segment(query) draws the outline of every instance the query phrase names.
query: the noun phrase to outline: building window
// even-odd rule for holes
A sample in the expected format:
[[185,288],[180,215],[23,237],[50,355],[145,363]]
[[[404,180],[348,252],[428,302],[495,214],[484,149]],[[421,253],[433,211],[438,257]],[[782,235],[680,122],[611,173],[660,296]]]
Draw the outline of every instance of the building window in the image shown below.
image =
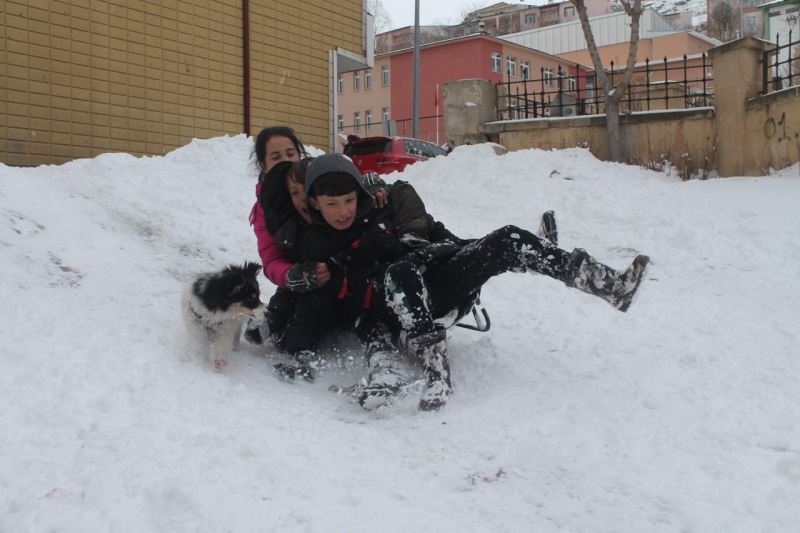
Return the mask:
[[357,132],[361,125],[361,117],[360,112],[355,112],[354,115],[354,132]]
[[341,132],[344,128],[344,120],[343,115],[337,115],[337,130]]
[[370,110],[366,110],[365,113],[366,124],[367,130],[368,132],[371,128],[372,122],[372,111]]
[[564,8],[564,16],[567,17],[574,16],[575,12],[575,8],[573,6],[569,6]]
[[568,86],[567,90],[573,92],[577,91],[577,81],[576,76],[569,76],[567,81],[568,85]]
[[516,57],[507,57],[507,72],[510,77],[515,77],[517,74],[516,69],[517,71],[517,61]]
[[385,124],[389,122],[390,120],[390,116],[389,109],[388,107],[384,107],[383,109],[382,107],[382,122]]
[[520,64],[520,73],[523,80],[529,80],[530,78],[530,68],[529,61],[527,60],[522,60]]
[[356,72],[354,73],[353,82],[353,87],[354,91],[359,91],[360,89],[361,76],[360,72]]
[[501,53],[497,52],[492,52],[491,58],[492,64],[492,72],[501,73],[501,65],[502,57]]
[[527,14],[525,18],[525,23],[528,24],[535,24],[536,20],[536,15],[534,14]]
[[364,84],[364,86],[365,90],[371,88],[372,84],[372,73],[371,69],[365,71]]
[[344,83],[342,75],[340,73],[337,78],[338,89],[338,93],[341,94],[344,92]]
[[381,82],[384,87],[389,85],[390,81],[390,74],[389,65],[385,64],[381,66]]
[[544,70],[544,84],[548,86],[551,86],[554,75],[552,67],[545,67]]

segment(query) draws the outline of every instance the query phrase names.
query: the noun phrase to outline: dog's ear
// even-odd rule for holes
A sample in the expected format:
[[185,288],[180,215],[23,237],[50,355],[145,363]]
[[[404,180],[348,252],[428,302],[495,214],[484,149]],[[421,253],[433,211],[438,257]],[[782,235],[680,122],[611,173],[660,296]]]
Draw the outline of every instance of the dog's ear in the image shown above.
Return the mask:
[[254,262],[249,262],[249,261],[244,264],[243,270],[247,275],[255,278],[262,269],[262,265],[258,263]]

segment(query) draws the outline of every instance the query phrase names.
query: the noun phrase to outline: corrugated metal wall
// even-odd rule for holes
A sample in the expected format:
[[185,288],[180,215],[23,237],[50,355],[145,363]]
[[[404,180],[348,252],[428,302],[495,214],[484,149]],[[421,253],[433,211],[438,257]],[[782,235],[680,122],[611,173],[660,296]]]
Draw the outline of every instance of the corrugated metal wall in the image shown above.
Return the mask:
[[[503,36],[499,38],[551,54],[558,54],[587,48],[581,25],[579,21],[567,23]],[[596,43],[600,46],[629,41],[630,32],[629,27],[629,17],[621,12],[589,18]],[[640,36],[644,38],[651,33],[661,33],[675,30],[659,14],[647,8],[640,21]]]

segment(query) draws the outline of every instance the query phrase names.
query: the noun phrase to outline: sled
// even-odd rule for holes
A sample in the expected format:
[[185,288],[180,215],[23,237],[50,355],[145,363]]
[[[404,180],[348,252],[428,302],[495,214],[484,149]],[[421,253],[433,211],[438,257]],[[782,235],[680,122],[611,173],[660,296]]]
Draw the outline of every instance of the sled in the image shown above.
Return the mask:
[[491,321],[487,311],[482,304],[479,297],[477,297],[471,309],[471,313],[475,324],[462,323],[460,322],[456,324],[456,326],[475,331],[482,332],[487,332],[491,326]]

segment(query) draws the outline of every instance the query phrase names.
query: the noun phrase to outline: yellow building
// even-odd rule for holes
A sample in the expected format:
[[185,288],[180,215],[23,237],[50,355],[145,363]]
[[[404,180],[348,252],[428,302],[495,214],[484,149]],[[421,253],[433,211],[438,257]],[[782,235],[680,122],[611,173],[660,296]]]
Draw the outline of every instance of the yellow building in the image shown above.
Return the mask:
[[196,139],[243,132],[254,134],[267,125],[286,124],[295,128],[305,142],[323,148],[332,147],[336,101],[335,80],[340,73],[372,66],[372,17],[366,11],[366,0],[1,0],[0,11],[0,162],[16,165],[58,163],[111,151],[122,151],[137,154],[162,154]]

